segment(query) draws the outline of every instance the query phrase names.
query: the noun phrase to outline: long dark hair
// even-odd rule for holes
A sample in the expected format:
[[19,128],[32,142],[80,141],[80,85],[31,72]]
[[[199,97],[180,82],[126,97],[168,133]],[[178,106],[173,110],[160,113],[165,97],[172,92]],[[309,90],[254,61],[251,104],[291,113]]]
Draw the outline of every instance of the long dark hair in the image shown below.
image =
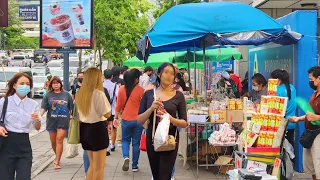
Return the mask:
[[139,70],[134,68],[135,69],[130,69],[129,71],[125,72],[124,77],[124,84],[126,92],[126,94],[127,98],[128,98],[133,90],[137,84],[135,81],[140,77],[141,73]]
[[282,80],[281,81],[281,83],[285,85],[286,86],[287,94],[290,101],[291,97],[291,93],[290,82],[289,75],[287,71],[282,69],[278,69],[274,70],[271,74],[271,78],[276,79]]
[[[11,96],[16,93],[16,91],[13,87],[21,77],[27,77],[25,78],[29,79],[30,85],[30,89],[34,88],[33,87],[33,81],[32,79],[28,74],[24,73],[16,73],[9,81],[7,85],[7,87],[8,91],[7,91],[5,96],[7,97]],[[31,91],[26,95],[30,98],[32,97],[32,93]]]
[[259,73],[256,73],[252,78],[252,80],[254,80],[260,85],[261,84],[264,88],[267,84],[267,81],[263,75]]
[[174,72],[175,73],[176,73],[175,70],[175,66],[174,68],[173,64],[166,62],[164,63],[162,63],[159,67],[157,71],[156,86],[157,87],[161,86],[160,85],[161,80],[160,78],[162,74],[164,69],[168,66],[171,66],[173,68]]

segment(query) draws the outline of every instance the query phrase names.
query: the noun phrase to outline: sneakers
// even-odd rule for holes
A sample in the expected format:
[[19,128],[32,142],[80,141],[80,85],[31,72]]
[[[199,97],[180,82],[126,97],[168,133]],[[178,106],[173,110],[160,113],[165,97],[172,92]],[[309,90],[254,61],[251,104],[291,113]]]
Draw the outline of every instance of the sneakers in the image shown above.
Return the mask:
[[106,156],[110,156],[112,154],[108,151],[107,150]]
[[171,177],[171,180],[174,180],[174,177]]
[[113,153],[115,150],[115,146],[111,144],[110,147],[110,149]]
[[122,168],[123,171],[128,171],[129,170],[129,166],[130,160],[129,158],[125,158],[124,161]]
[[139,168],[137,167],[132,167],[132,171],[134,172],[138,172],[139,170]]

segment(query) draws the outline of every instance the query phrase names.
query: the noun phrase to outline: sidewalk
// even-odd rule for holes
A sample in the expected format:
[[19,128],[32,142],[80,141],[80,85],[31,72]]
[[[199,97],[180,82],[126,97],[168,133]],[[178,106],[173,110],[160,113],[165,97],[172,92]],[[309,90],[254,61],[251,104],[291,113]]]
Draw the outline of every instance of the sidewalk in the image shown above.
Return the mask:
[[[85,176],[82,157],[82,149],[79,144],[79,155],[72,159],[67,159],[63,156],[61,161],[61,165],[62,169],[58,170],[54,170],[53,165],[54,155],[51,147],[48,133],[44,131],[31,139],[32,146],[33,150],[34,163],[32,169],[33,175],[37,175],[32,180],[84,180]],[[123,160],[121,156],[121,147],[116,147],[116,151],[111,153],[111,156],[108,156],[105,167],[105,171],[104,180],[151,180],[151,176],[152,176],[146,152],[141,152],[139,164],[140,171],[135,173],[132,172],[130,168],[128,172],[122,172],[122,164]],[[200,179],[221,180],[226,180],[228,176],[222,175],[216,175],[211,172],[213,171],[206,171],[204,167],[199,168],[199,176],[200,177],[196,178],[196,168],[191,169],[187,163],[185,167],[182,166],[182,162],[178,158],[177,162],[177,166],[175,174],[175,180],[196,180]],[[306,179],[311,179],[311,177],[303,174],[298,174],[300,175],[296,175],[294,179],[299,180]]]

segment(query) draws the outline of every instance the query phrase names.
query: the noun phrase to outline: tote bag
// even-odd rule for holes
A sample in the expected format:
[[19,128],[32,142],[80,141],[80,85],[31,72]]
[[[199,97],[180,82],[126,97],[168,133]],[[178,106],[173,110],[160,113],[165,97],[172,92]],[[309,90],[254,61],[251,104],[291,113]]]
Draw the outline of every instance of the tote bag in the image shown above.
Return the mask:
[[68,144],[79,144],[80,142],[80,127],[81,121],[79,119],[78,111],[75,103],[74,105],[73,116],[71,120],[70,121],[68,136]]

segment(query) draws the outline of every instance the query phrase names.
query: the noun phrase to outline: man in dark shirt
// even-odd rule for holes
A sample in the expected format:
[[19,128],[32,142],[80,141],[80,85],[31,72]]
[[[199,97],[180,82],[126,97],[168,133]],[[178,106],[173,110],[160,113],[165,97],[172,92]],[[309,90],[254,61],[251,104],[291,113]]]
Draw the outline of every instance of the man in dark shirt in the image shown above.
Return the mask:
[[83,78],[84,74],[83,72],[79,72],[77,75],[77,82],[73,85],[72,90],[72,98],[74,101],[75,97],[75,96],[77,92],[80,88],[82,85]]
[[[313,67],[308,71],[309,75],[309,80],[310,78],[309,84],[311,89],[315,90],[314,94],[310,97],[309,103],[314,111],[316,113],[309,113],[311,112],[306,113],[306,115],[298,117],[295,116],[288,119],[292,122],[305,121],[305,126],[307,130],[320,130],[320,67],[318,66],[314,66],[316,67]],[[320,179],[320,166],[318,166],[320,163],[320,155],[318,151],[320,148],[320,135],[318,134],[314,140],[314,141],[310,149],[308,149],[304,148],[303,157],[304,165],[304,169],[306,173],[312,174],[313,180],[315,180]]]

